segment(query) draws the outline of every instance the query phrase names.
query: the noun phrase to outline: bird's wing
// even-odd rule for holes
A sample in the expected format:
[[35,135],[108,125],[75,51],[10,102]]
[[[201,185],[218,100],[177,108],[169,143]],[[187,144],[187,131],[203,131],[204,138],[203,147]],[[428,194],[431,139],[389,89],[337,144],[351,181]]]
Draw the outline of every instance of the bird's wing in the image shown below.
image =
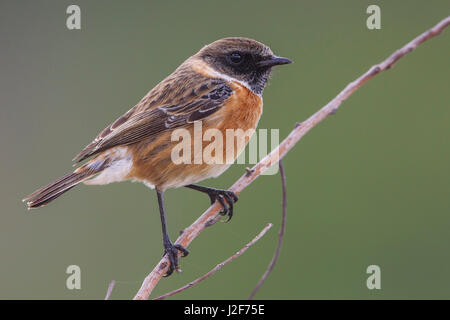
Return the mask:
[[[115,146],[132,144],[162,132],[183,126],[196,120],[200,120],[205,118],[217,111],[222,106],[224,101],[232,95],[232,90],[225,81],[218,79],[210,79],[195,83],[185,84],[189,89],[177,86],[163,85],[163,83],[157,86],[166,90],[158,95],[152,94],[153,90],[137,105],[106,128],[88,145],[74,158],[74,161],[80,162],[92,156]],[[160,99],[163,94],[164,99]]]

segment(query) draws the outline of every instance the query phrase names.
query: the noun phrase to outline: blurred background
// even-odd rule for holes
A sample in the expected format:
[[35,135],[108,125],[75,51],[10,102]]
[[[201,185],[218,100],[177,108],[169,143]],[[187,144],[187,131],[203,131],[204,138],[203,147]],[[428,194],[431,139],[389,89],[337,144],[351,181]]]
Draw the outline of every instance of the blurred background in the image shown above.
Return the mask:
[[[282,140],[297,122],[307,118],[341,91],[348,83],[450,13],[450,1],[339,1],[175,1],[168,3],[137,0],[131,5],[123,1],[0,1],[0,151],[0,299],[103,299],[110,281],[117,280],[111,299],[131,299],[162,254],[161,230],[155,192],[140,184],[127,182],[98,187],[81,185],[44,208],[28,212],[20,199],[37,188],[72,170],[71,159],[102,129],[138,102],[148,91],[203,45],[227,36],[248,36],[269,45],[275,53],[293,59],[294,64],[277,68],[264,94],[264,113],[258,128],[279,128]],[[288,220],[285,241],[278,264],[255,298],[266,299],[411,299],[450,298],[450,128],[449,51],[450,29],[403,58],[393,69],[376,76],[345,101],[338,113],[313,129],[283,160],[287,176]],[[240,249],[270,221],[275,225],[252,249],[207,280],[172,299],[246,299],[269,263],[276,245],[281,217],[281,191],[279,175],[261,177],[241,194],[234,217],[229,224],[219,223],[203,232],[190,246],[191,254],[180,262],[183,273],[161,280],[153,297],[192,281]],[[183,188],[167,192],[168,225],[173,239],[208,207],[209,201],[205,195]],[[242,175],[247,165],[235,165],[218,179],[205,181],[205,185],[226,188]],[[72,3],[81,6],[81,30],[66,29],[66,8]],[[381,9],[381,30],[366,29],[366,8],[375,2]],[[66,289],[66,267],[77,264],[81,269],[81,290]],[[367,290],[367,266],[378,265],[381,269],[381,290]]]

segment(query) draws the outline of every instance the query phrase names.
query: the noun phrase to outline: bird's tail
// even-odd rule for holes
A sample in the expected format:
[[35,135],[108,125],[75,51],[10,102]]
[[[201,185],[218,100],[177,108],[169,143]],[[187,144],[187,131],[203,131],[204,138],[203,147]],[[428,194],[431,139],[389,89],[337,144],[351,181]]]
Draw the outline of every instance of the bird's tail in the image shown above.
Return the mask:
[[26,202],[28,209],[38,208],[45,205],[49,203],[82,182],[96,174],[101,171],[99,167],[95,170],[86,166],[81,166],[83,167],[78,168],[72,173],[68,174],[53,182],[37,190],[23,199],[22,201]]

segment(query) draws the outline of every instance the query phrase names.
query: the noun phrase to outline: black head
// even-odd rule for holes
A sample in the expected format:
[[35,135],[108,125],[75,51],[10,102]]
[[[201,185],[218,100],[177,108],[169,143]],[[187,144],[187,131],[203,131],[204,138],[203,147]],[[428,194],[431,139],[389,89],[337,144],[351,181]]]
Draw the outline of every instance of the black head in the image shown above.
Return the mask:
[[290,59],[275,56],[269,47],[257,41],[246,38],[225,38],[214,42],[206,46],[195,55],[206,61],[205,62],[216,71],[227,76],[246,83],[255,93],[262,94],[265,87],[273,66],[291,63]]

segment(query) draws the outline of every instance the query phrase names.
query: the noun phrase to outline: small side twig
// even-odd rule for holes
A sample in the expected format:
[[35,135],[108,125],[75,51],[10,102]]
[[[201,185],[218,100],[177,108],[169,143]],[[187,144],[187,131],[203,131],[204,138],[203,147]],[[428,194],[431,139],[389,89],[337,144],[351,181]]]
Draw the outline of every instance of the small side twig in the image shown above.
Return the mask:
[[112,280],[109,285],[107,291],[107,293],[105,297],[105,300],[109,300],[112,292],[114,288],[116,282],[114,281],[116,280]]
[[272,223],[268,223],[260,233],[248,243],[240,250],[232,256],[220,263],[210,271],[204,275],[189,283],[184,286],[172,291],[153,299],[154,300],[161,300],[190,288],[211,276],[221,269],[221,268],[241,255],[254,244],[272,227]]
[[268,266],[265,272],[262,276],[257,284],[251,293],[248,299],[252,300],[257,292],[274,268],[279,256],[281,249],[285,232],[286,222],[287,205],[286,184],[286,177],[283,165],[281,159],[279,162],[279,166],[282,185],[282,218],[277,247],[275,251],[271,261]]

